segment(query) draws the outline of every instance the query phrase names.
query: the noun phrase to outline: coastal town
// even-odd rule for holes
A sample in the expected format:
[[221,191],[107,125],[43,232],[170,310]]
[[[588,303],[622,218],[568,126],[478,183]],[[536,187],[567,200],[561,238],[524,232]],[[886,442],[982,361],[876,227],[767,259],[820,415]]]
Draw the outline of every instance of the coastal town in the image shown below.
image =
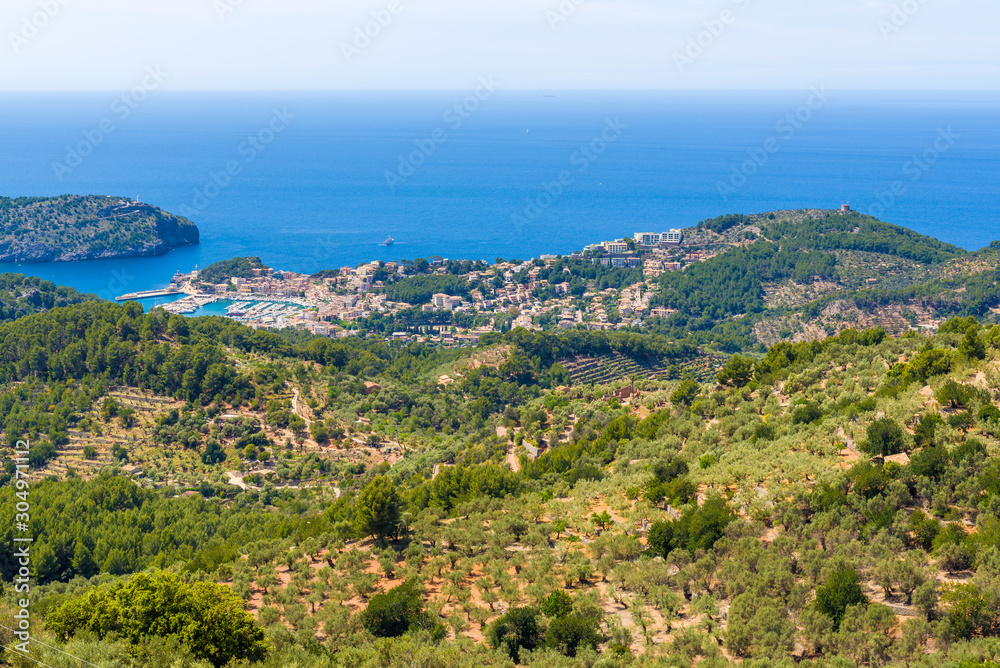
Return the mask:
[[[263,263],[239,272],[195,271],[174,274],[167,289],[121,296],[119,300],[184,296],[156,306],[174,314],[192,314],[212,303],[222,303],[226,315],[256,328],[294,328],[325,336],[344,337],[364,331],[366,320],[374,317],[402,323],[397,330],[384,333],[393,339],[459,345],[474,344],[482,334],[520,327],[530,330],[583,328],[588,329],[615,329],[642,324],[644,318],[669,315],[672,311],[651,306],[661,273],[681,270],[687,265],[707,259],[726,247],[710,234],[695,228],[644,233],[586,246],[582,251],[566,255],[544,255],[526,261],[465,262],[469,270],[455,274],[455,264],[446,259],[367,263],[308,275],[266,267]],[[429,293],[426,299],[407,301],[392,299],[394,288],[417,276],[428,278],[451,276],[471,289]],[[574,269],[590,265],[606,276],[614,273],[616,286],[601,288],[599,280],[574,280]],[[561,266],[562,276],[552,277],[552,268]]]
[[[178,271],[165,289],[119,296],[117,300],[158,300],[150,306],[176,314],[227,316],[255,328],[296,329],[326,337],[366,336],[447,346],[475,345],[484,334],[521,328],[531,331],[645,329],[665,332],[677,318],[704,318],[704,311],[682,296],[706,280],[700,273],[690,286],[686,278],[692,269],[730,250],[750,247],[767,240],[774,225],[856,215],[847,204],[835,210],[808,209],[747,215],[734,214],[700,222],[696,226],[662,232],[643,232],[590,245],[567,255],[544,254],[528,260],[451,260],[444,258],[367,262],[357,266],[325,269],[309,275],[267,267],[259,257],[235,258],[185,273]],[[762,284],[761,298],[769,304],[787,310],[848,286],[853,289],[872,286],[881,276],[918,278],[931,270],[909,261],[894,263],[848,252],[841,257],[845,279],[827,280],[830,268],[814,267],[796,279],[787,278]],[[939,316],[921,307],[875,309],[866,314],[837,301],[820,329],[835,331],[850,326],[882,327],[891,332],[936,326]],[[792,314],[753,323],[754,336],[769,343],[795,337],[803,339],[823,335],[814,325],[807,327]]]

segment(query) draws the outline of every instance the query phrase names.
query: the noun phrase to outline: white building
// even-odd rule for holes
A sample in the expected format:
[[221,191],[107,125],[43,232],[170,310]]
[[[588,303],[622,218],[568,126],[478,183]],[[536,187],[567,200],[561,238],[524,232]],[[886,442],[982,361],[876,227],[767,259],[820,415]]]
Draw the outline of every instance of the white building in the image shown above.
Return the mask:
[[673,245],[680,245],[683,240],[683,234],[682,230],[672,229],[668,232],[666,232],[661,235],[661,243],[665,243]]
[[661,240],[661,234],[648,232],[648,233],[637,232],[634,236],[636,243],[646,246],[651,246],[659,244]]
[[624,239],[619,239],[612,242],[604,242],[603,245],[605,251],[609,253],[624,253],[629,251],[628,242]]
[[434,307],[440,309],[451,310],[462,305],[462,298],[441,293],[432,295],[432,302]]

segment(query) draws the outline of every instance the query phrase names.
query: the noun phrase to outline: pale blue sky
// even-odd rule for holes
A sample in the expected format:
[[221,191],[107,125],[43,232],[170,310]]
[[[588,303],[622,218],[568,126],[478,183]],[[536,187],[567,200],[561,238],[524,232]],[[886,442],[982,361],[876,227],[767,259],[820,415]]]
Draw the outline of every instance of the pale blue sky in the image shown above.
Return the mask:
[[[470,89],[479,77],[492,76],[509,89],[800,89],[823,84],[831,89],[997,89],[1000,84],[1000,56],[995,34],[1000,24],[1000,3],[993,0],[656,0],[2,0],[0,16],[4,44],[0,47],[0,90],[121,90],[141,83],[149,66],[168,73],[162,88],[175,90],[386,89]],[[355,35],[381,11],[384,25],[367,45]],[[705,45],[685,53],[691,39]]]

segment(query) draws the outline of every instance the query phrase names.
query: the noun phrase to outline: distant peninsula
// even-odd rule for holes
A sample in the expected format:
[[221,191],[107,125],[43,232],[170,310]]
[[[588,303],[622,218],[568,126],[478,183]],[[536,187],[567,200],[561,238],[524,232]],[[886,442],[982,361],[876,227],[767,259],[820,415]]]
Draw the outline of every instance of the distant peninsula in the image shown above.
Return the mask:
[[0,262],[61,262],[155,256],[162,255],[175,248],[199,243],[200,231],[190,220],[166,212],[154,206],[120,197],[63,195],[55,197],[0,198]]

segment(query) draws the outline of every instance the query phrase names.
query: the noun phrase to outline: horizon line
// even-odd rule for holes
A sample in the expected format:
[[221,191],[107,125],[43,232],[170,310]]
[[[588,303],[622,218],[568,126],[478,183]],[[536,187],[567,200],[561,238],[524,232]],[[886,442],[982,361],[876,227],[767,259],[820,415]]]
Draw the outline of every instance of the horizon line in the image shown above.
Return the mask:
[[[232,89],[222,88],[193,88],[160,90],[158,94],[166,93],[251,94],[286,94],[293,93],[308,94],[331,93],[399,93],[466,92],[466,88],[435,87],[431,88],[291,88]],[[544,93],[548,94],[571,93],[796,93],[809,88],[784,87],[780,88],[537,88],[527,87],[505,89],[501,92],[512,93]],[[881,93],[885,94],[930,93],[1000,94],[1000,87],[992,88],[830,88],[842,93]],[[69,89],[0,89],[0,94],[60,94],[83,93],[112,93],[121,91],[117,88]]]

